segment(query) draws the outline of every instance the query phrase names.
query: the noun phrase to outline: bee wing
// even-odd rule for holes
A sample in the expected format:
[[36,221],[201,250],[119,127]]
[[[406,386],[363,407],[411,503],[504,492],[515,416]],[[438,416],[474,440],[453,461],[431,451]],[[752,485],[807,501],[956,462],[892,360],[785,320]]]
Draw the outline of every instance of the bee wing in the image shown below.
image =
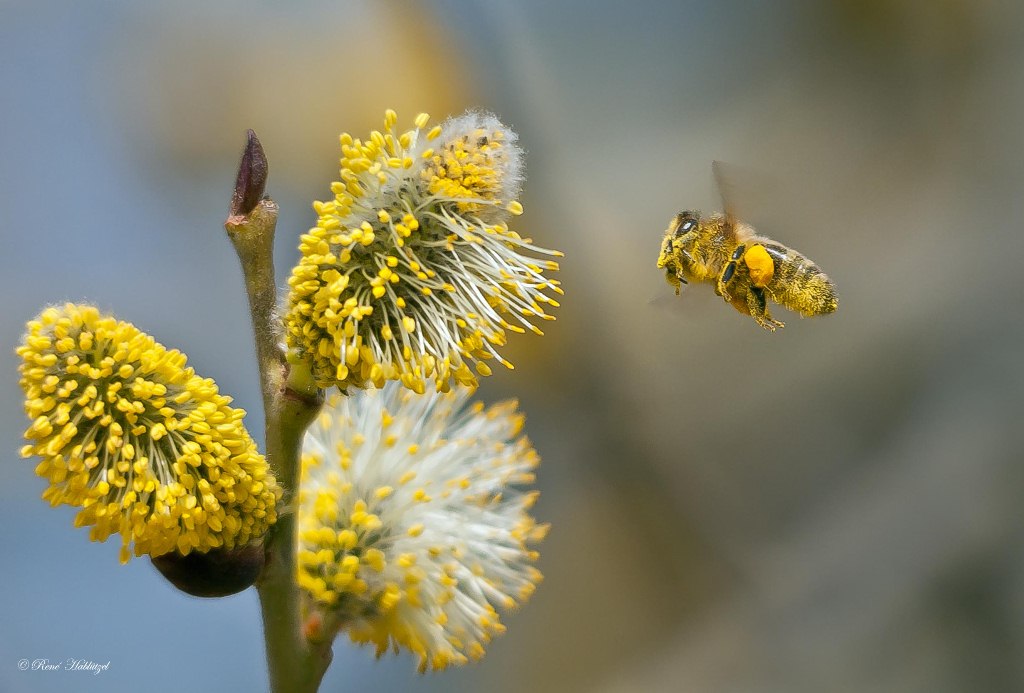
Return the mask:
[[760,170],[716,160],[712,162],[712,170],[716,188],[721,198],[723,212],[730,225],[740,220],[757,225],[757,221],[764,221],[764,217],[772,216],[772,212],[778,208],[778,204],[774,201],[779,195],[778,180],[770,174]]
[[715,186],[721,199],[721,207],[730,225],[737,220],[736,211],[733,206],[733,202],[736,198],[735,192],[736,186],[734,176],[729,172],[733,167],[715,159],[712,163],[712,170]]

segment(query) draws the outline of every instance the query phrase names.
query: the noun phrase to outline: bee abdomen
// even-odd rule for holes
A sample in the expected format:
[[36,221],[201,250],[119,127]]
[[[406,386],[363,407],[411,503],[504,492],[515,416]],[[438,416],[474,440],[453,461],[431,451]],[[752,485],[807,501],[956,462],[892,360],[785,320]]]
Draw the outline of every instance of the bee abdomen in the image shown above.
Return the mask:
[[792,249],[774,243],[765,245],[775,263],[775,274],[767,288],[773,300],[786,308],[808,316],[832,313],[837,309],[838,301],[833,283],[829,278],[814,262]]

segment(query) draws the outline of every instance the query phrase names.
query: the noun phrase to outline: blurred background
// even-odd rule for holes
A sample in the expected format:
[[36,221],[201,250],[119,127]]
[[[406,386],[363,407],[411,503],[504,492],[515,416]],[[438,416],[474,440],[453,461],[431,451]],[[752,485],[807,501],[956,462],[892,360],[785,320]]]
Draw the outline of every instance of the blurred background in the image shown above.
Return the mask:
[[[923,692],[1024,690],[1024,387],[1021,264],[1024,259],[1024,6],[991,1],[840,0],[632,2],[458,1],[84,3],[0,1],[0,451],[0,691],[263,690],[267,684],[256,593],[206,603],[176,593],[144,559],[118,566],[116,542],[96,546],[71,525],[74,510],[48,508],[32,461],[17,458],[24,422],[13,351],[26,321],[50,301],[91,301],[177,348],[259,422],[259,397],[240,273],[222,228],[246,127],[258,131],[271,163],[269,190],[281,206],[277,253],[281,285],[337,167],[337,133],[367,133],[392,106],[406,123],[421,110],[440,118],[474,106],[493,110],[522,135],[528,174],[519,231],[565,252],[563,307],[543,338],[513,337],[509,352],[518,369],[486,379],[482,399],[519,398],[541,456],[539,517],[554,527],[542,550],[543,585],[476,666],[423,677],[408,655],[382,659],[339,639],[324,691],[538,691]],[[738,183],[734,203],[759,230],[809,255],[834,278],[841,297],[836,315],[806,320],[777,311],[788,327],[769,335],[700,285],[675,298],[654,265],[662,232],[675,211],[721,206],[710,175],[715,158],[757,171],[756,181]],[[20,658],[110,660],[105,673],[17,671]]]

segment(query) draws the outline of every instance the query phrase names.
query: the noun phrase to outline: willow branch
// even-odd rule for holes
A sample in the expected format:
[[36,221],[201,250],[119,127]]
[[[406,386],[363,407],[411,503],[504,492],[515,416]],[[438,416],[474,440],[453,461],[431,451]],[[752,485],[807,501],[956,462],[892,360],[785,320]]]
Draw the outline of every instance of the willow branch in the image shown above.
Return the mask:
[[323,404],[322,392],[312,385],[300,368],[291,373],[282,348],[279,322],[275,317],[277,293],[273,261],[273,248],[278,206],[263,194],[269,168],[262,148],[254,132],[250,130],[225,228],[239,258],[244,278],[254,334],[265,417],[265,444],[267,461],[284,491],[279,519],[266,539],[266,566],[257,583],[263,617],[271,690],[275,693],[303,693],[316,691],[330,661],[330,646],[308,643],[302,631],[300,595],[295,581],[297,528],[294,506],[300,471],[299,459],[303,433]]

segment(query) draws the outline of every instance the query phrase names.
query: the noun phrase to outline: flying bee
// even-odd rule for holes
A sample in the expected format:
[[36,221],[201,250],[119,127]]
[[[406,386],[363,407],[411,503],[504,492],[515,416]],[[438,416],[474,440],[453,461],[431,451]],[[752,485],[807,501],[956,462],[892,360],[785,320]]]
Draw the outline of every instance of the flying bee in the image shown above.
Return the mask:
[[[835,288],[828,276],[812,261],[798,252],[769,238],[757,235],[753,227],[736,219],[725,203],[726,211],[705,216],[697,211],[682,211],[672,219],[662,241],[657,267],[664,270],[667,281],[679,295],[681,284],[692,282],[713,282],[717,294],[742,314],[749,315],[761,326],[770,331],[783,327],[783,323],[771,317],[768,307],[769,300],[804,316],[827,314],[835,311],[838,303]],[[726,188],[719,162],[714,162],[713,170],[719,191]]]

